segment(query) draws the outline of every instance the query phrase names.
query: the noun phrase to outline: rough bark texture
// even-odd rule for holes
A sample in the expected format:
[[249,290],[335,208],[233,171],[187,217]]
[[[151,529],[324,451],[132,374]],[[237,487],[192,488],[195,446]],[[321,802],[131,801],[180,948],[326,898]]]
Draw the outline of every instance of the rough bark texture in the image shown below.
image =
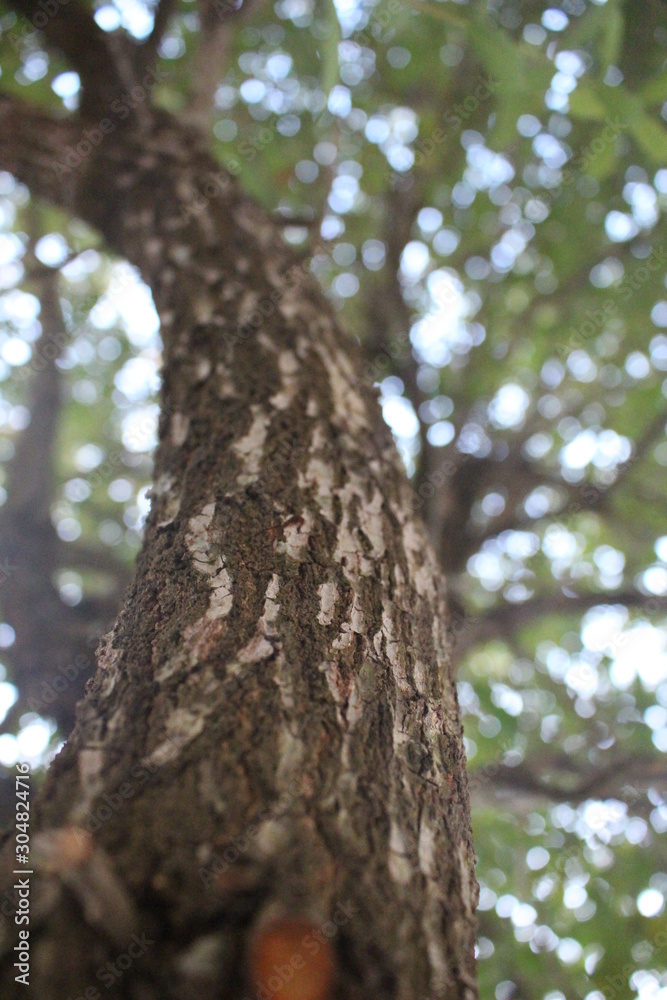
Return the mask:
[[[31,945],[31,994],[43,1000],[82,996],[92,986],[109,998],[296,997],[245,977],[245,957],[256,924],[275,915],[333,928],[337,1000],[474,1000],[474,863],[460,719],[447,648],[447,616],[440,574],[422,528],[411,515],[411,493],[354,343],[342,334],[306,266],[285,247],[273,223],[224,176],[198,140],[167,116],[155,115],[150,128],[117,129],[62,185],[42,165],[77,137],[71,121],[47,125],[0,108],[10,139],[0,142],[0,161],[28,183],[97,226],[112,248],[140,267],[160,314],[165,351],[161,426],[151,510],[136,578],[115,628],[105,639],[73,736],[55,762],[34,819]],[[2,927],[1,995],[26,996],[12,969],[15,927],[7,920]],[[145,937],[142,953],[109,984],[99,976],[100,967],[126,953],[133,934]],[[11,839],[3,853],[6,872],[14,868]],[[42,154],[29,154],[38,136]]]

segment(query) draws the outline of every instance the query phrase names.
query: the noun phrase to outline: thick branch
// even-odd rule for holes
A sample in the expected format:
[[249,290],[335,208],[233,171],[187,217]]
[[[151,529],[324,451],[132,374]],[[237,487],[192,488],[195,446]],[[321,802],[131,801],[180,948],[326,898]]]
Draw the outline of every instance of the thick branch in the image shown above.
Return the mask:
[[48,47],[61,53],[81,78],[83,93],[81,105],[82,113],[87,117],[94,115],[101,105],[107,104],[118,94],[119,82],[115,63],[108,48],[106,35],[95,22],[91,7],[85,5],[78,0],[68,0],[67,5],[59,5],[55,17],[45,11],[41,0],[7,0],[9,6],[25,18],[45,36]]
[[172,17],[178,9],[180,0],[159,0],[155,11],[153,27],[150,34],[143,44],[137,48],[137,58],[140,72],[150,69],[156,60],[159,46],[165,34]]
[[58,168],[64,157],[69,146],[76,145],[82,138],[82,126],[73,118],[57,119],[42,112],[16,97],[0,93],[0,167],[14,175],[18,180],[26,184],[35,195],[63,208],[73,210],[75,201],[75,191],[85,167],[85,161],[78,169],[63,173]]

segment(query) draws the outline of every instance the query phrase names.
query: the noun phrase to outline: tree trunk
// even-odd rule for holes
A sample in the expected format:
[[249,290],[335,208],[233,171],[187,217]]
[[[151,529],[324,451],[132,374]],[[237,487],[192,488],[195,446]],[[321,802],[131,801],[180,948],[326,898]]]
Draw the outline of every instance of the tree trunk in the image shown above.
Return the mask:
[[[443,582],[422,528],[412,515],[411,493],[355,344],[341,333],[306,264],[286,248],[275,225],[220,170],[196,136],[165,114],[108,135],[77,170],[52,169],[81,136],[72,120],[56,121],[0,106],[6,139],[0,141],[0,162],[41,195],[57,201],[98,227],[110,247],[137,265],[154,295],[164,342],[162,405],[152,504],[134,582],[113,631],[105,639],[73,735],[55,762],[32,816],[31,863],[30,994],[43,1000],[101,996],[150,1000],[185,997],[296,1000],[474,1000],[473,961],[475,884],[461,725],[448,652]],[[16,977],[14,908],[5,904],[0,975],[4,998],[26,996]],[[4,847],[5,887],[15,884],[15,846],[11,830]]]

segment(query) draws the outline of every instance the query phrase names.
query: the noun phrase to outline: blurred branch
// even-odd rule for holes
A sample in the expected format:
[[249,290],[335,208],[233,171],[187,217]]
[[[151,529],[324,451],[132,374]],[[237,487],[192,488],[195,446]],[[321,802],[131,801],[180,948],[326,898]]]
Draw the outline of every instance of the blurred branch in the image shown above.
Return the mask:
[[[54,447],[61,404],[61,376],[55,362],[67,342],[57,292],[57,273],[43,276],[40,291],[42,334],[37,343],[33,359],[33,375],[30,396],[30,421],[25,429],[18,435],[13,459],[9,466],[7,485],[9,498],[5,510],[11,509],[12,518],[22,518],[38,523],[48,521],[53,489],[54,465]],[[46,550],[50,554],[53,548],[50,544]]]
[[53,165],[62,158],[68,147],[80,140],[80,126],[72,117],[57,119],[45,114],[28,103],[8,94],[0,92],[0,168],[12,173],[18,180],[27,185],[34,194],[63,208],[71,209],[74,205],[76,186],[80,181],[76,171],[60,176]]
[[[403,295],[400,279],[401,256],[406,245],[410,240],[419,204],[416,184],[408,188],[394,187],[386,192],[382,201],[382,225],[380,237],[386,248],[385,263],[381,279],[368,284],[368,293],[364,304],[367,334],[364,344],[366,352],[371,359],[379,381],[390,374],[400,378],[404,386],[404,394],[417,412],[422,401],[427,398],[417,385],[417,363],[410,340],[410,330],[415,318]],[[427,444],[422,420],[419,423],[421,465]],[[387,359],[391,359],[391,368],[386,365]],[[419,482],[419,470],[414,481]]]
[[43,275],[40,285],[42,335],[35,346],[33,373],[29,394],[30,424],[17,436],[14,456],[7,469],[7,500],[0,513],[0,534],[2,549],[2,563],[8,567],[0,594],[4,616],[14,629],[16,638],[7,655],[25,712],[25,700],[38,696],[40,681],[48,667],[50,654],[62,643],[63,631],[67,629],[68,609],[63,605],[53,582],[56,565],[57,534],[49,516],[54,488],[54,449],[61,405],[61,376],[55,362],[64,347],[66,337],[57,294],[57,273]]
[[38,28],[49,48],[60,53],[78,74],[82,85],[81,113],[86,118],[99,112],[100,105],[106,105],[118,94],[119,82],[116,65],[109,48],[106,34],[95,21],[91,7],[77,0],[70,0],[66,5],[58,6],[55,16],[48,14],[44,25],[44,9],[43,0],[7,0],[8,6]]
[[570,763],[570,777],[574,779],[569,786],[559,785],[544,776],[555,771],[563,773],[562,762],[551,760],[548,755],[543,755],[532,765],[522,762],[512,767],[500,761],[493,761],[478,771],[471,770],[470,782],[473,801],[496,801],[511,796],[515,802],[517,795],[529,798],[541,798],[549,801],[578,803],[591,799],[617,798],[621,801],[632,802],[637,799],[640,790],[645,791],[648,787],[667,788],[667,773],[663,758],[631,754],[596,768],[591,768],[582,774],[577,768],[574,759]]
[[371,284],[366,304],[368,335],[365,341],[367,352],[372,358],[387,352],[394,343],[401,346],[401,354],[392,370],[382,374],[394,374],[403,380],[407,396],[417,409],[422,396],[416,382],[417,363],[411,350],[409,334],[414,317],[403,296],[399,279],[401,259],[404,247],[410,240],[418,205],[414,187],[410,187],[407,191],[394,189],[386,192],[382,204],[382,221],[381,238],[386,248],[385,271],[386,277]]
[[239,19],[246,16],[262,6],[268,0],[199,0],[198,6],[200,26],[191,79],[191,91],[180,117],[189,124],[207,131],[214,106],[215,93],[229,66],[234,29]]
[[638,608],[653,612],[667,610],[667,596],[644,595],[634,590],[625,592],[589,593],[570,597],[562,593],[535,597],[519,604],[504,603],[499,607],[480,616],[467,619],[458,631],[456,650],[457,657],[462,657],[475,646],[498,639],[508,639],[518,630],[541,618],[560,615],[565,616],[580,617],[586,610],[599,606],[622,605],[629,608]]
[[[535,525],[535,519],[521,510],[521,503],[538,486],[549,486],[564,493],[568,501],[561,511],[548,516],[555,522],[583,511],[605,513],[608,517],[612,512],[610,501],[656,440],[663,434],[667,413],[667,408],[656,415],[636,444],[631,458],[619,467],[616,478],[609,486],[587,483],[572,484],[522,457],[523,444],[534,433],[534,427],[512,440],[509,454],[500,462],[488,458],[454,455],[446,460],[455,467],[438,479],[443,481],[432,504],[439,506],[441,528],[438,539],[438,550],[444,570],[449,574],[462,571],[470,557],[488,540],[508,530],[524,530]],[[501,514],[492,518],[487,527],[479,531],[470,523],[469,514],[474,502],[480,499],[493,488],[504,491],[505,507]]]
[[[58,296],[58,271],[45,269],[39,273],[38,289],[42,332],[34,347],[28,402],[31,418],[26,428],[16,436],[14,457],[7,465],[7,501],[0,511],[0,563],[3,568],[0,591],[3,615],[15,631],[15,641],[5,654],[19,698],[3,725],[9,727],[28,709],[54,718],[66,735],[74,724],[74,709],[94,665],[93,652],[99,638],[118,607],[119,595],[116,583],[108,594],[84,599],[74,608],[64,603],[54,580],[59,569],[71,564],[77,548],[67,548],[59,538],[50,517],[55,490],[55,450],[61,407],[61,374],[56,362],[68,340]],[[35,273],[34,244],[40,234],[34,233],[27,256],[28,271]],[[78,555],[91,563],[91,554],[81,549]],[[107,559],[103,571],[116,576]]]
[[157,59],[158,49],[169,25],[170,20],[177,10],[180,0],[159,0],[155,11],[153,28],[143,44],[137,48],[137,57],[139,72],[144,72],[152,67]]
[[82,250],[70,251],[64,259],[56,266],[45,264],[40,261],[33,258],[29,261],[24,261],[24,270],[23,275],[25,281],[38,281],[51,274],[56,274],[76,259],[83,253],[87,252],[88,248]]
[[[468,560],[488,538],[493,538],[502,532],[522,525],[524,521],[520,513],[520,504],[531,491],[544,483],[544,474],[521,455],[521,441],[501,461],[491,456],[482,458],[460,452],[452,446],[427,451],[428,462],[424,479],[432,487],[429,505],[430,515],[429,525],[440,562],[445,573],[450,576],[464,571]],[[492,518],[488,526],[483,528],[475,525],[470,516],[475,503],[479,501],[491,490],[499,490],[504,494],[505,506],[502,513]]]
[[627,479],[629,474],[646,454],[651,446],[665,431],[665,423],[667,419],[667,407],[664,407],[653,419],[636,443],[633,454],[623,465],[619,466],[616,477],[612,483],[605,489],[591,487],[589,491],[589,500],[582,509],[601,511],[609,509],[610,500]]
[[420,13],[444,22],[450,26],[458,28],[466,33],[471,28],[470,18],[466,18],[451,11],[450,9],[438,4],[426,2],[426,0],[407,0],[408,4]]

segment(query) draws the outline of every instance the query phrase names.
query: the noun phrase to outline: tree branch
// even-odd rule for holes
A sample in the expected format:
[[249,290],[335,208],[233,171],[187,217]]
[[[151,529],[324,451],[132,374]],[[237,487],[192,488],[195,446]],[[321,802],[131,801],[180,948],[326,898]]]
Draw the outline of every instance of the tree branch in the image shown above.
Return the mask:
[[153,27],[149,36],[137,50],[137,58],[140,71],[146,71],[154,64],[157,58],[157,51],[168,27],[170,21],[179,6],[179,0],[159,0],[155,13]]
[[75,202],[75,193],[80,171],[73,171],[63,174],[57,169],[69,146],[74,145],[81,139],[81,127],[74,118],[56,119],[36,109],[28,103],[8,94],[0,93],[0,167],[14,175],[17,179],[28,186],[34,194],[63,208],[72,210]]
[[608,510],[611,497],[617,493],[619,488],[626,480],[630,472],[634,470],[638,462],[644,457],[655,440],[663,434],[667,413],[667,407],[658,412],[635,444],[633,455],[622,465],[618,467],[616,478],[606,489],[591,487],[589,502],[585,505],[585,509],[592,510]]
[[[0,513],[1,563],[4,568],[0,593],[3,614],[15,631],[15,642],[6,654],[19,695],[13,713],[5,720],[4,729],[28,709],[54,717],[66,735],[74,724],[74,709],[93,666],[93,645],[116,610],[120,594],[72,607],[63,604],[54,579],[62,564],[59,560],[63,548],[50,517],[55,488],[54,453],[61,403],[61,377],[56,362],[68,340],[58,298],[58,272],[43,271],[39,283],[42,331],[31,364],[33,371],[29,394],[30,424],[17,436],[15,453],[7,471],[7,501]],[[54,675],[59,681],[53,687]]]
[[530,798],[542,798],[554,802],[570,802],[577,803],[592,799],[617,798],[622,801],[635,801],[638,795],[637,789],[645,789],[651,786],[667,788],[667,775],[663,759],[632,754],[591,769],[581,774],[576,769],[576,761],[571,761],[570,774],[579,778],[568,787],[559,785],[544,777],[545,773],[562,770],[558,763],[547,759],[537,761],[539,769],[524,762],[512,767],[500,761],[491,762],[477,772],[472,771],[470,775],[470,786],[472,798],[482,801],[491,799],[497,801],[510,794],[515,799],[517,794]]
[[[568,500],[560,512],[547,515],[551,520],[558,521],[582,511],[611,512],[611,500],[663,430],[667,412],[662,410],[651,422],[635,446],[633,456],[618,469],[616,479],[608,486],[587,483],[569,484],[559,476],[549,474],[538,464],[528,462],[521,453],[524,442],[535,430],[531,428],[516,438],[507,457],[500,463],[489,458],[479,459],[454,453],[450,459],[445,451],[440,461],[453,467],[450,475],[440,475],[436,466],[430,477],[442,485],[435,492],[440,506],[442,527],[437,540],[438,550],[444,570],[449,574],[460,572],[469,558],[488,540],[508,530],[520,530],[535,524],[535,519],[521,512],[521,503],[533,489],[541,485],[548,485],[563,492]],[[469,513],[473,503],[494,487],[505,490],[506,502],[504,510],[481,531],[475,531],[469,520]]]
[[68,5],[59,6],[54,17],[46,13],[39,0],[7,0],[8,4],[15,12],[29,20],[32,25],[43,34],[48,47],[61,53],[80,77],[82,86],[81,112],[84,117],[93,117],[119,93],[119,81],[115,62],[108,47],[106,35],[95,22],[91,8],[76,0],[69,0]]
[[468,619],[459,630],[456,653],[460,658],[473,647],[500,638],[509,638],[516,630],[529,624],[539,618],[560,615],[579,616],[593,607],[608,605],[623,605],[629,608],[645,608],[655,611],[667,611],[667,597],[658,597],[654,595],[644,595],[637,591],[628,592],[590,593],[570,597],[562,593],[536,597],[519,604],[505,604],[479,617]]
[[189,124],[207,130],[214,103],[214,96],[220,81],[224,77],[230,57],[233,23],[239,17],[245,17],[266,1],[264,0],[201,0],[199,4],[200,29],[192,76],[192,89],[181,117]]

